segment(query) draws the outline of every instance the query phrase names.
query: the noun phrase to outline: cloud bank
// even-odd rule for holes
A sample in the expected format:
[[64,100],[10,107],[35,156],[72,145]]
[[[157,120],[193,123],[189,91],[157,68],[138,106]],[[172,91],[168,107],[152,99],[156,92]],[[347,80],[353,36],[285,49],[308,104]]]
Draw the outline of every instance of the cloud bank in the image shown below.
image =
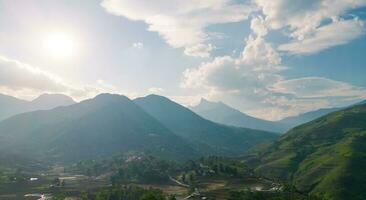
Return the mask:
[[122,16],[135,21],[144,21],[148,26],[148,31],[157,32],[168,44],[174,48],[184,48],[184,53],[191,56],[208,57],[213,47],[209,42],[210,34],[204,29],[210,25],[233,22],[238,22],[248,18],[249,14],[255,10],[255,6],[248,4],[238,4],[231,0],[168,0],[170,1],[160,0],[153,1],[147,0],[136,0],[132,1],[126,0],[104,0],[101,4],[108,12],[118,16]]
[[[292,66],[283,66],[282,62],[281,53],[306,55],[316,53],[335,46],[345,44],[361,36],[365,31],[363,21],[346,13],[349,11],[366,5],[366,0],[254,0],[242,3],[232,0],[186,0],[156,1],[138,0],[134,1],[120,0],[104,0],[101,4],[107,12],[132,20],[146,22],[149,31],[157,32],[169,45],[175,48],[183,48],[186,55],[202,57],[210,57],[210,53],[215,47],[214,43],[210,37],[211,33],[207,32],[206,28],[211,25],[243,21],[250,18],[250,35],[245,37],[243,52],[238,56],[220,56],[209,58],[198,66],[185,70],[182,76],[181,87],[211,99],[224,101],[246,112],[269,119],[276,119],[323,107],[328,107],[348,103],[365,97],[365,89],[343,82],[320,77],[304,77],[293,79],[287,79],[280,73]],[[287,37],[288,41],[282,44],[272,44],[266,40],[267,33],[277,29]],[[193,94],[190,98],[197,99]],[[183,101],[187,102],[187,98]]]
[[[322,50],[330,48],[334,46],[345,44],[361,36],[365,32],[364,23],[356,18],[351,20],[337,20],[328,25],[323,26],[317,29],[313,34],[313,35],[302,40],[296,40],[289,43],[280,45],[278,50],[289,52],[293,54],[309,54],[316,53]],[[347,30],[345,31],[340,31],[341,30]]]
[[[306,54],[315,53],[334,46],[344,44],[362,35],[365,31],[362,22],[357,19],[358,18],[346,20],[339,19],[348,11],[359,7],[366,6],[366,0],[278,0],[274,1],[262,0],[255,0],[256,4],[260,7],[265,17],[265,21],[268,27],[272,29],[286,29],[287,34],[293,41],[287,44],[283,44],[279,46],[279,50],[289,52],[293,54]],[[328,20],[329,24],[323,23]],[[348,30],[346,31],[338,31],[340,30]]]
[[192,89],[199,90],[206,98],[223,101],[247,113],[263,118],[274,120],[308,111],[326,107],[331,107],[345,104],[366,98],[366,89],[343,82],[320,77],[305,77],[294,79],[287,79],[280,73],[289,67],[282,65],[281,56],[271,43],[266,41],[265,37],[268,32],[265,20],[261,17],[254,17],[251,22],[252,34],[245,39],[244,49],[239,57],[227,56],[217,57],[210,62],[206,62],[195,68],[188,69],[183,73],[182,87]]
[[23,63],[19,61],[0,56],[0,93],[9,95],[24,99],[31,99],[43,93],[61,93],[72,97],[77,100],[80,100],[92,97],[100,93],[106,92],[115,93],[120,93],[120,90],[116,87],[102,80],[98,80],[95,84],[79,86],[75,84],[69,83],[63,79],[51,73],[41,70],[38,68],[28,64]]

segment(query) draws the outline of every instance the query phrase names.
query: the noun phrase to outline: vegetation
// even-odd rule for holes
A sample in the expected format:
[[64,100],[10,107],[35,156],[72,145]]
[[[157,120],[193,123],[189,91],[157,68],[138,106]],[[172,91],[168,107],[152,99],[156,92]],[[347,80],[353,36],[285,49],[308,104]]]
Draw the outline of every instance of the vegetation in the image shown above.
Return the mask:
[[158,159],[154,157],[150,156],[145,157],[141,156],[136,156],[128,159],[124,164],[120,166],[117,173],[112,176],[111,179],[113,185],[132,182],[149,183],[160,183],[169,181],[169,176],[177,173],[179,169],[177,164],[163,160]]
[[[273,139],[275,135],[266,132],[225,126],[203,119],[189,110],[163,97],[150,96],[132,101],[122,96],[105,94],[89,100],[69,106],[49,110],[21,114],[0,122],[0,162],[0,192],[15,191],[23,198],[27,188],[33,193],[53,194],[54,199],[63,199],[69,195],[88,200],[144,199],[175,199],[163,193],[174,194],[179,191],[179,198],[191,195],[198,198],[218,196],[233,200],[338,200],[348,199],[361,200],[366,199],[366,125],[366,105],[359,105],[333,113],[295,128],[281,137],[278,141],[262,145],[245,157],[245,162],[240,158],[225,157],[224,155],[236,155],[246,151],[250,146]],[[0,194],[0,199],[14,197],[14,192],[7,194]],[[292,186],[283,186],[284,182]],[[131,186],[131,183],[143,187]],[[151,187],[160,189],[145,189]]]
[[202,157],[195,161],[191,160],[191,161],[186,162],[183,168],[183,172],[181,178],[183,182],[187,182],[188,178],[194,176],[203,177],[236,177],[240,178],[246,177],[252,175],[252,171],[244,164],[237,159],[217,156],[209,156],[207,157]]
[[0,184],[4,183],[8,181],[8,177],[1,171],[0,172]]
[[140,187],[134,186],[122,186],[120,187],[114,187],[102,190],[102,191],[95,193],[97,194],[89,193],[83,194],[82,200],[86,200],[172,200],[176,198],[172,197],[174,196],[168,197],[161,190],[153,189],[145,189]]
[[[309,192],[312,194],[324,194],[327,198],[339,200],[344,199],[353,199],[357,200],[366,199],[366,170],[365,172],[366,164],[366,105],[359,105],[344,110],[335,112],[293,129],[271,145],[257,152],[258,162],[253,166],[257,166],[255,171],[273,178],[291,181],[300,191]],[[252,160],[248,164],[253,164]]]
[[162,183],[170,181],[168,177],[176,177],[182,182],[191,185],[199,178],[205,177],[210,178],[218,177],[223,178],[240,178],[252,176],[253,172],[244,164],[237,159],[217,156],[202,157],[196,160],[190,160],[183,163],[179,163],[171,161],[163,160],[153,156],[135,152],[135,153],[122,154],[109,159],[95,160],[89,160],[81,161],[67,169],[67,171],[84,174],[88,176],[98,176],[106,173],[113,172],[111,179],[113,185],[119,185],[133,182],[134,183]]

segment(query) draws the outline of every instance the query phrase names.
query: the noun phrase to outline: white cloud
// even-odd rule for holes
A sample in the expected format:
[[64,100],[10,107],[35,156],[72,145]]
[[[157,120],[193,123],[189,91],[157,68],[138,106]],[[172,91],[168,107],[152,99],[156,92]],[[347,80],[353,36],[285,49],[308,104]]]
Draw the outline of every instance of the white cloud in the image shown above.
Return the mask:
[[169,45],[175,48],[184,48],[187,55],[204,57],[208,57],[209,53],[212,49],[212,45],[208,41],[211,35],[204,30],[208,25],[233,22],[245,20],[252,11],[256,9],[254,6],[246,4],[238,4],[231,0],[172,0],[168,1],[160,0],[155,1],[143,0],[137,0],[133,1],[125,0],[104,0],[101,4],[107,11],[113,14],[126,17],[131,20],[144,21],[148,26],[148,30],[159,33],[166,41]]
[[363,27],[363,22],[356,18],[352,20],[346,20],[336,21],[328,25],[323,26],[317,29],[312,36],[308,37],[303,40],[296,40],[289,43],[280,45],[278,50],[289,52],[293,54],[306,54],[315,53],[328,48],[339,45],[345,44],[352,40],[357,38],[363,34],[364,34],[365,30],[364,25]]
[[279,96],[272,95],[274,96],[268,96],[260,105],[264,105],[255,109],[249,110],[247,113],[251,115],[260,117],[271,120],[278,120],[282,119],[286,117],[298,115],[298,114],[318,109],[336,106],[339,106],[339,100],[336,104],[332,104],[329,100],[323,98],[315,99],[311,98],[307,99],[295,98],[290,96],[286,96],[282,94],[277,95]]
[[[327,48],[337,45],[344,44],[353,39],[357,38],[364,30],[360,23],[351,20],[343,21],[338,21],[337,19],[351,10],[359,7],[366,6],[366,0],[278,0],[274,1],[262,0],[255,0],[256,4],[261,8],[262,12],[265,16],[265,22],[268,27],[272,29],[283,29],[287,30],[288,34],[293,40],[291,43],[282,45],[280,46],[280,50],[289,51],[296,54],[307,53],[314,53]],[[324,25],[326,20],[331,21],[331,24]],[[342,28],[350,28],[349,30]]]
[[280,66],[281,60],[280,56],[274,48],[261,37],[264,34],[260,34],[256,37],[251,35],[245,41],[245,47],[240,57],[238,58],[234,58],[230,56],[216,57],[213,61],[202,63],[197,69],[187,69],[184,73],[184,77],[182,86],[188,88],[195,88],[203,86],[208,87],[214,87],[215,89],[226,90],[236,90],[241,89],[244,84],[247,88],[253,89],[247,86],[256,86],[259,82],[266,81],[270,82],[278,78],[278,76],[274,74],[284,68]]
[[299,78],[279,81],[269,88],[272,94],[265,98],[263,102],[266,106],[251,111],[250,113],[259,116],[266,116],[271,119],[278,119],[289,116],[298,115],[298,114],[322,108],[345,106],[357,102],[366,98],[366,88],[355,86],[351,84],[322,77],[303,77]]
[[352,97],[357,99],[362,98],[366,98],[366,89],[361,87],[357,87],[348,83],[333,80],[321,77],[301,77],[303,78],[292,79],[278,82],[270,89],[273,91],[287,94],[291,94],[298,98],[313,98],[336,97],[343,97],[352,98]]
[[262,36],[264,34],[259,34],[256,37],[251,35],[245,41],[246,45],[240,57],[238,58],[234,58],[230,56],[216,57],[213,61],[203,63],[197,68],[186,70],[183,75],[182,87],[186,88],[202,90],[206,97],[215,100],[221,100],[244,110],[252,109],[259,106],[264,99],[271,93],[268,87],[283,79],[277,73],[285,68],[281,66],[281,59],[277,51],[273,48],[271,44],[266,42]]
[[137,43],[133,43],[132,46],[133,47],[138,49],[142,49],[144,46],[142,42],[135,42]]
[[264,20],[262,16],[258,16],[254,18],[251,21],[251,23],[250,27],[252,31],[256,34],[260,36],[264,36],[267,35],[268,31],[267,24],[266,26],[266,21]]
[[10,59],[4,57],[0,57],[0,85],[4,87],[8,87],[10,89],[17,90],[26,88],[47,91],[53,90],[51,91],[59,92],[72,89],[70,86],[63,82],[61,78],[47,72],[41,70],[30,65],[22,63],[18,61]]
[[99,79],[96,84],[80,86],[66,82],[65,80],[51,73],[41,70],[38,68],[31,65],[20,62],[19,61],[0,56],[0,93],[9,95],[24,99],[31,99],[43,93],[60,93],[68,95],[77,100],[80,100],[92,97],[102,92],[119,93],[118,88]]
[[203,44],[201,43],[194,46],[186,47],[184,51],[185,54],[189,56],[207,57],[209,57],[211,50],[212,52],[213,46],[212,44]]
[[366,90],[347,83],[319,77],[305,77],[291,80],[287,80],[279,73],[287,68],[281,65],[281,57],[271,44],[265,41],[266,29],[262,28],[263,21],[259,18],[253,18],[251,27],[256,36],[250,35],[245,42],[245,47],[240,57],[236,58],[229,56],[217,57],[210,62],[204,62],[199,67],[186,70],[183,75],[182,87],[192,89],[198,90],[207,98],[213,100],[220,100],[240,109],[242,111],[255,116],[272,120],[276,120],[308,111],[326,107],[330,107],[342,105],[366,98]]
[[[237,3],[233,0],[175,0],[167,1],[159,0],[155,1],[139,0],[134,1],[122,0],[103,0],[102,5],[108,12],[133,20],[146,22],[149,31],[157,32],[169,45],[175,48],[183,48],[186,55],[204,57],[209,57],[211,52],[215,47],[211,42],[214,34],[207,32],[206,28],[211,25],[216,24],[242,21],[252,16],[250,26],[252,33],[246,38],[244,50],[238,57],[230,56],[219,56],[201,64],[195,68],[188,69],[183,73],[182,88],[188,88],[190,92],[186,97],[182,96],[175,98],[187,102],[194,102],[197,96],[191,96],[192,92],[213,100],[221,100],[251,114],[269,119],[276,119],[323,107],[334,106],[364,98],[364,88],[357,87],[347,83],[319,77],[309,77],[287,80],[279,73],[287,68],[282,65],[281,57],[277,50],[284,51],[294,54],[311,54],[338,45],[344,44],[360,36],[365,31],[361,21],[356,18],[352,19],[345,15],[349,10],[366,5],[366,0],[253,0],[255,5]],[[280,30],[292,40],[286,44],[282,44],[276,49],[264,39],[270,30]],[[160,92],[158,88],[150,88],[151,91]],[[348,20],[338,20],[342,17]]]
[[148,92],[155,94],[159,94],[165,91],[164,90],[163,88],[155,87],[151,87],[153,88],[150,88],[149,87]]
[[188,107],[196,105],[200,102],[201,99],[202,98],[196,95],[172,95],[167,97],[173,100],[173,101],[178,102],[178,103],[187,107]]
[[343,14],[348,10],[352,9],[366,5],[366,0],[278,0],[274,1],[262,0],[254,0],[262,9],[263,14],[266,16],[266,20],[270,27],[274,29],[277,29],[288,26],[290,28],[292,37],[301,40],[312,34],[312,32],[318,28],[321,24],[324,19],[330,19],[338,16]]

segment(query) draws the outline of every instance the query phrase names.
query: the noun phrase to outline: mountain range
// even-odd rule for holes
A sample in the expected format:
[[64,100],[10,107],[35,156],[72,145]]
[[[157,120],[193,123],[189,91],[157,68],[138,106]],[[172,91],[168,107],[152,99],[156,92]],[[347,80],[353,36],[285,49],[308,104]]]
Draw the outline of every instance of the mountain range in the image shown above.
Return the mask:
[[[199,106],[189,109],[163,96],[150,95],[132,100],[122,95],[101,94],[93,98],[76,103],[72,99],[62,95],[43,95],[32,101],[25,101],[4,95],[0,96],[3,119],[0,123],[0,155],[1,167],[8,167],[34,165],[43,166],[37,161],[58,162],[68,162],[112,156],[124,152],[143,152],[166,159],[181,161],[207,155],[242,156],[245,163],[262,176],[291,183],[301,192],[321,194],[327,198],[337,200],[350,199],[365,200],[366,175],[366,103],[362,102],[346,108],[321,109],[277,122],[272,122],[251,117],[224,104],[202,100]],[[305,121],[304,123],[293,128],[281,136],[275,133],[254,129],[284,128],[278,124],[296,124]],[[28,113],[27,109],[37,109]],[[250,128],[239,127],[244,125]]]
[[215,123],[205,119],[196,114],[189,109],[181,105],[176,103],[165,97],[156,95],[151,95],[141,98],[135,99],[134,102],[176,134],[189,141],[196,146],[198,150],[207,154],[226,155],[240,155],[254,145],[277,138],[277,134],[270,133],[265,131],[260,131],[251,129],[234,127]]
[[[278,121],[273,121],[265,120],[253,117],[244,113],[221,102],[212,102],[202,98],[199,104],[189,108],[196,113],[205,118],[214,122],[232,126],[243,127],[274,132],[283,133],[297,126],[308,122],[332,112],[343,109],[341,108],[324,108],[320,109],[299,114],[300,115],[288,117]],[[366,101],[364,101],[357,104],[362,104],[366,103]]]
[[201,116],[214,122],[233,126],[250,128],[255,129],[283,133],[289,128],[283,124],[278,122],[265,120],[253,117],[248,115],[225,104],[221,102],[212,102],[205,99],[201,99],[200,103],[194,107],[190,107],[193,111]]
[[75,101],[71,98],[65,95],[59,94],[43,94],[31,101],[29,101],[18,99],[14,97],[1,94],[0,95],[0,121],[9,117],[22,113],[38,110],[46,110],[54,108],[60,106],[65,106],[70,105],[75,103]]
[[302,113],[298,115],[285,118],[279,121],[278,122],[289,128],[289,129],[297,126],[311,121],[318,118],[335,111],[341,110],[343,108],[323,108],[316,110],[303,113]]
[[256,172],[271,178],[289,181],[295,185],[299,191],[322,194],[328,199],[340,200],[347,199],[361,200],[366,198],[365,192],[366,188],[366,104],[361,104],[338,111],[334,112],[302,125],[296,127],[285,134],[278,140],[268,145],[264,145],[251,151],[252,153],[246,159],[247,163],[255,168]]
[[51,110],[37,111],[20,114],[2,121],[0,124],[1,142],[1,150],[11,150],[22,153],[32,152],[33,155],[42,156],[56,160],[75,160],[83,158],[93,158],[101,156],[105,156],[124,151],[146,151],[164,157],[172,157],[178,155],[182,158],[197,155],[187,142],[174,134],[125,96],[105,94],[102,94],[92,99],[83,101],[69,106],[55,108]]
[[62,160],[69,161],[107,156],[126,151],[141,151],[165,158],[177,160],[182,160],[196,157],[207,154],[228,155],[239,155],[243,153],[249,148],[259,143],[275,139],[277,135],[273,133],[248,129],[225,126],[203,119],[188,109],[164,97],[152,95],[133,101],[122,95],[101,94],[92,99],[87,100],[67,106],[63,106],[48,110],[34,111],[16,115],[0,122],[0,151],[9,153],[27,155],[34,157],[58,161]]

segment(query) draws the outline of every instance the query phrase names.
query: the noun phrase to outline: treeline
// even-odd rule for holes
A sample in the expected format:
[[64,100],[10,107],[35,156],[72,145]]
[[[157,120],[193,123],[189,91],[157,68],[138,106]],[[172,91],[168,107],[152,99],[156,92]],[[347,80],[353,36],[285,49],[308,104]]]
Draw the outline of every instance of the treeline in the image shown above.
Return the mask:
[[8,181],[8,177],[1,171],[0,172],[0,184],[2,184]]
[[160,183],[168,181],[170,175],[178,173],[181,170],[179,165],[176,163],[163,160],[150,156],[138,156],[130,158],[124,162],[124,164],[119,167],[117,172],[111,177],[112,185],[124,184],[132,182],[147,183]]
[[180,164],[163,160],[150,156],[136,156],[128,159],[120,166],[117,173],[112,176],[111,180],[114,185],[119,183],[138,182],[150,183],[152,182],[156,183],[168,181],[170,176],[176,176],[183,182],[191,185],[198,177],[215,177],[219,176],[224,177],[243,177],[252,175],[252,171],[244,164],[236,160],[228,158],[215,156],[203,157],[198,160],[192,161],[194,160],[187,161],[186,163]]
[[8,170],[4,172],[5,171],[0,171],[0,184],[6,183],[9,182],[24,182],[29,180],[29,176],[31,175],[26,174],[26,173],[19,169],[14,169],[16,170],[10,171]]
[[169,177],[174,177],[185,184],[194,185],[197,179],[197,178],[208,177],[235,177],[239,178],[252,176],[253,172],[243,163],[235,159],[217,156],[213,156],[203,157],[197,160],[191,160],[184,163],[175,163],[177,162],[163,160],[149,155],[138,153],[126,154],[113,157],[109,159],[80,161],[68,169],[76,173],[80,173],[89,176],[98,176],[104,173],[112,173],[111,179],[112,185],[119,185],[131,183],[161,183],[169,181]]
[[241,177],[248,176],[253,174],[251,169],[249,169],[246,165],[239,161],[240,160],[225,157],[215,156],[209,156],[207,157],[203,157],[198,160],[194,161],[189,161],[184,165],[183,169],[186,171],[193,171],[199,176],[220,176]]
[[83,160],[76,163],[71,166],[66,167],[65,170],[66,172],[83,174],[89,176],[98,176],[104,173],[113,171],[117,170],[124,160],[125,159],[123,155],[119,155],[121,156],[116,156],[112,158],[105,159],[91,160]]

